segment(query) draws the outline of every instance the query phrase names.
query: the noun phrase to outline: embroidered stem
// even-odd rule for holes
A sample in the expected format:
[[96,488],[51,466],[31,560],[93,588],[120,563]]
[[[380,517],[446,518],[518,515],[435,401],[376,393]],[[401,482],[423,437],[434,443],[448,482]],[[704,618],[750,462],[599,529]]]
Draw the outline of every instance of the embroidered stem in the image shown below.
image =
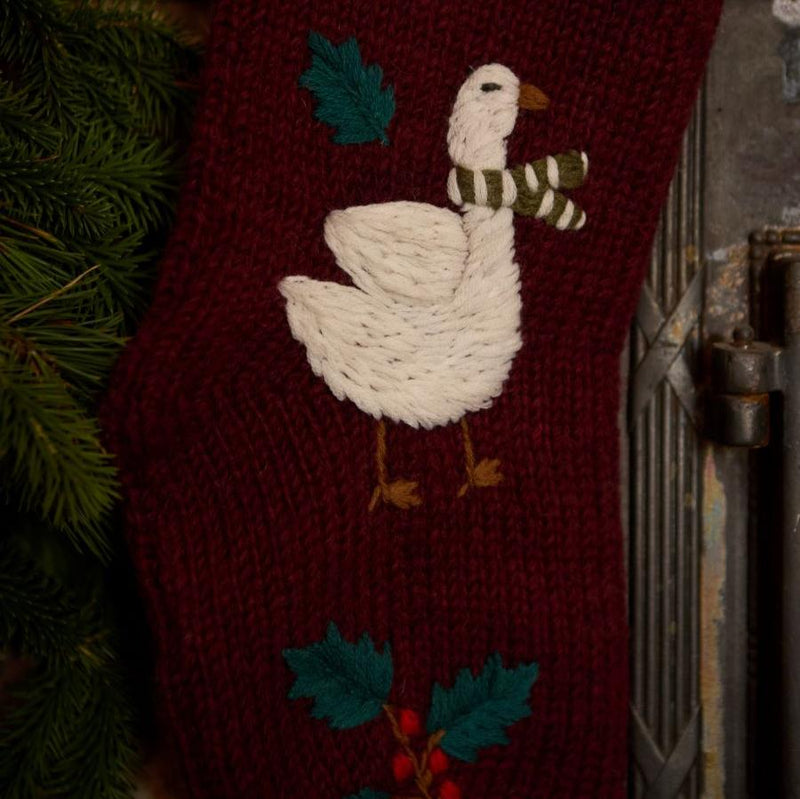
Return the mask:
[[368,508],[370,512],[374,510],[382,496],[386,496],[388,489],[388,474],[386,466],[386,456],[387,452],[386,439],[386,422],[382,419],[377,422],[376,439],[376,467],[378,484],[374,491]]
[[388,474],[386,466],[386,456],[387,452],[386,437],[386,425],[385,421],[381,419],[377,424],[376,464],[379,486],[384,490],[388,485]]
[[428,760],[432,751],[436,748],[444,737],[446,730],[440,730],[430,736],[427,743],[426,750],[421,759],[420,764],[421,769],[428,770]]
[[466,470],[469,484],[472,485],[475,466],[475,460],[474,449],[469,430],[468,423],[465,416],[460,421],[464,446]]
[[445,735],[445,730],[440,730],[429,737],[425,753],[419,760],[410,744],[409,738],[401,729],[393,709],[390,705],[384,705],[383,708],[391,727],[395,738],[411,762],[415,773],[415,782],[421,794],[420,799],[432,799],[428,789],[433,781],[433,775],[427,764],[429,755]]
[[464,497],[471,488],[491,487],[496,486],[502,481],[503,476],[499,469],[500,459],[488,459],[484,458],[476,464],[475,452],[466,417],[461,417],[461,426],[465,457],[465,467],[467,479],[458,492],[458,497]]
[[475,466],[476,468],[474,449],[466,417],[462,417],[460,424],[461,426],[465,458],[465,468],[467,476],[467,480],[461,487],[458,492],[458,497],[464,497],[471,487],[475,487]]

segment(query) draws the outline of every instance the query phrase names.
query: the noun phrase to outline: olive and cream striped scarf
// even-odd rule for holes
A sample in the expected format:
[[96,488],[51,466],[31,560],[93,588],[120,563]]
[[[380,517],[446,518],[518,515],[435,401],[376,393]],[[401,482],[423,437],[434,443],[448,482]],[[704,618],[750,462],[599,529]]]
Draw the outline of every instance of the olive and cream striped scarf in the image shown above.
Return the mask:
[[588,159],[586,153],[573,150],[509,169],[474,171],[457,165],[451,170],[448,180],[448,195],[453,204],[460,205],[469,204],[494,208],[509,207],[521,215],[537,217],[560,230],[576,230],[582,228],[586,221],[586,213],[558,190],[576,188],[582,184],[588,171]]

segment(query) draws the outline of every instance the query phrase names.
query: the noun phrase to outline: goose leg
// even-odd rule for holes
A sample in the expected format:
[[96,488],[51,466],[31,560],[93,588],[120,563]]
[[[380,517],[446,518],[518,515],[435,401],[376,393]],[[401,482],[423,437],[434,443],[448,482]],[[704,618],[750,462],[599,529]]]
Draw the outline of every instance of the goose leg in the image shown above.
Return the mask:
[[421,499],[417,493],[417,482],[400,479],[389,482],[386,461],[387,448],[386,441],[386,422],[382,419],[377,422],[376,461],[378,484],[373,492],[369,507],[371,513],[380,501],[402,509],[408,509],[421,504]]
[[465,457],[465,465],[467,480],[458,491],[459,498],[465,496],[470,488],[490,487],[498,485],[503,480],[503,475],[499,470],[500,460],[483,458],[476,465],[474,449],[466,417],[461,417],[461,426]]

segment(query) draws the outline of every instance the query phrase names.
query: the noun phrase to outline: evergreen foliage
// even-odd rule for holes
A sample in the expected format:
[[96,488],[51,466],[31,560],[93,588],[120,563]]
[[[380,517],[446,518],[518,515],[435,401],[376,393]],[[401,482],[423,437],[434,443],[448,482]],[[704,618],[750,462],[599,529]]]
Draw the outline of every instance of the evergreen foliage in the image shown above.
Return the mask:
[[0,786],[4,797],[70,796],[97,799],[130,795],[131,767],[134,761],[132,727],[134,718],[125,687],[124,672],[117,659],[117,648],[96,596],[88,602],[80,602],[7,538],[0,543],[0,594],[4,603],[0,625],[0,636],[7,646],[24,652],[29,659],[24,679],[12,684],[0,720]]
[[[0,702],[0,797],[120,797],[129,795],[134,751],[133,716],[112,613],[99,562],[109,562],[116,545],[113,511],[118,495],[113,459],[102,446],[95,405],[115,360],[146,303],[177,195],[179,144],[189,120],[196,55],[150,6],[139,3],[68,2],[64,0],[0,0],[0,645],[5,657]],[[22,678],[14,678],[8,665],[24,666]]]

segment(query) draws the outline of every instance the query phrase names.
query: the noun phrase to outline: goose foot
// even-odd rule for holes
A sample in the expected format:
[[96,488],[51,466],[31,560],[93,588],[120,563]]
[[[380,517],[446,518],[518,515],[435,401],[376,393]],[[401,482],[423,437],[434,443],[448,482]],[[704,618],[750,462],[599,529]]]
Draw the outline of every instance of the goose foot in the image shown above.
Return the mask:
[[421,505],[422,501],[417,492],[418,482],[401,479],[377,485],[373,492],[369,507],[370,512],[376,508],[379,501],[396,507],[405,510]]
[[373,492],[368,508],[371,513],[376,508],[379,501],[404,510],[421,505],[422,501],[417,492],[418,482],[401,479],[390,481],[388,477],[388,470],[386,466],[387,447],[386,440],[386,425],[384,419],[379,419],[377,425],[376,461],[378,484]]
[[500,463],[499,459],[489,459],[483,458],[477,465],[467,470],[467,481],[461,487],[458,492],[458,496],[462,497],[466,495],[470,488],[476,488],[493,487],[498,485],[503,480],[503,476],[499,469]]

